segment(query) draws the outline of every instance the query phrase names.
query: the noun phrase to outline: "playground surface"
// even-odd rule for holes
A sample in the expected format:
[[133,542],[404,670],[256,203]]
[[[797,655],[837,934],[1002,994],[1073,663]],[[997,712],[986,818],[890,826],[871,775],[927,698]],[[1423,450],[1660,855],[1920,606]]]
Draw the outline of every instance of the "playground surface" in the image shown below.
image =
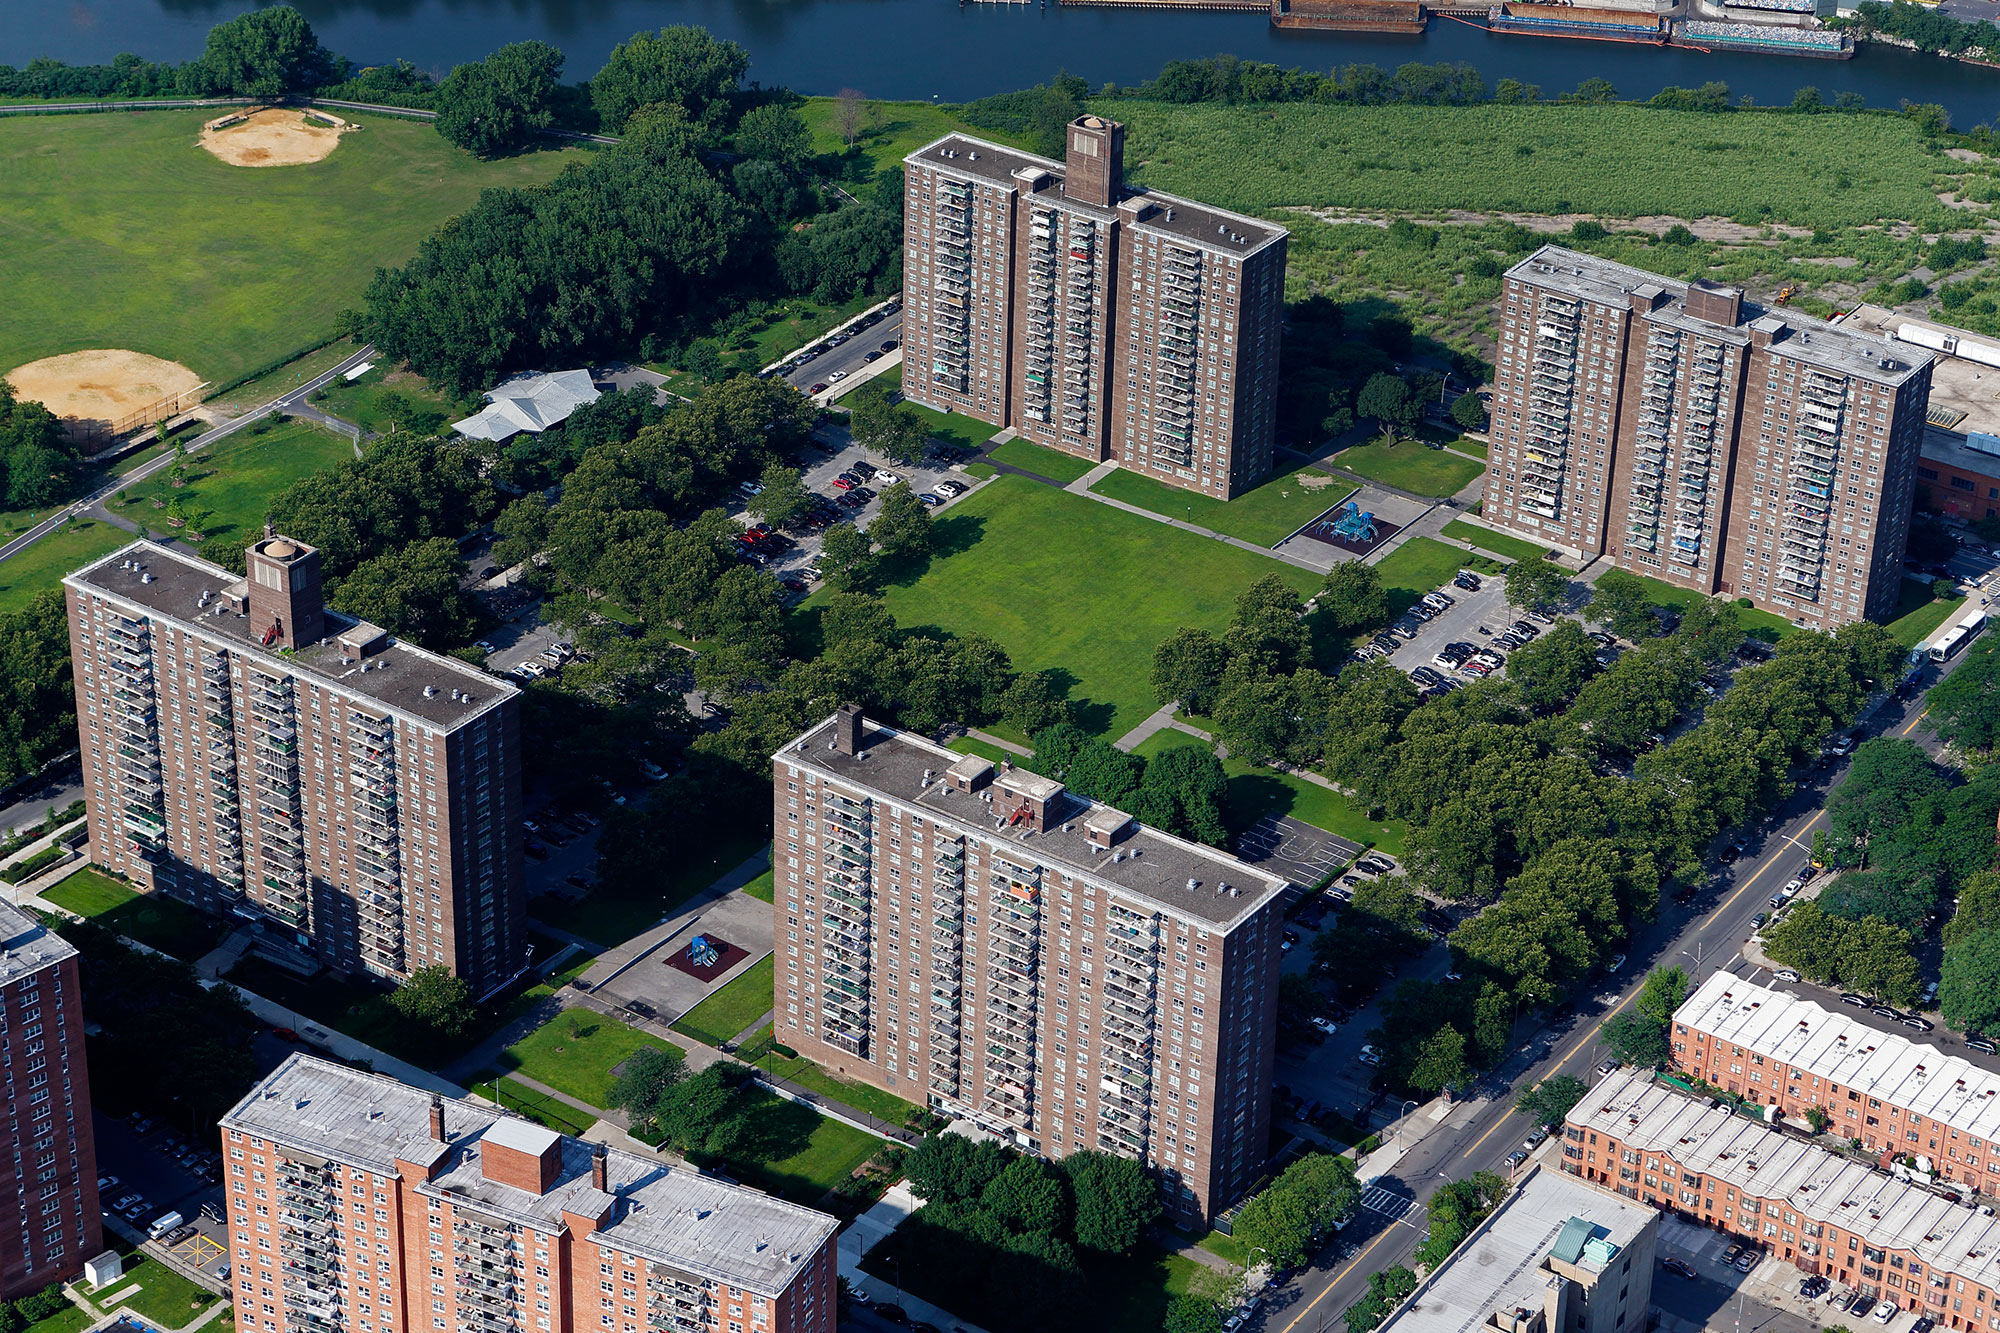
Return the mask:
[[1349,500],[1328,510],[1303,527],[1297,536],[1334,546],[1357,556],[1366,555],[1394,536],[1403,526],[1362,507],[1357,500]]
[[[659,928],[657,938],[650,933],[602,956],[583,974],[583,981],[598,998],[670,1022],[690,1012],[772,949],[773,913],[771,905],[745,894],[731,893]],[[698,936],[714,945],[719,956],[705,963],[689,957],[689,949]]]

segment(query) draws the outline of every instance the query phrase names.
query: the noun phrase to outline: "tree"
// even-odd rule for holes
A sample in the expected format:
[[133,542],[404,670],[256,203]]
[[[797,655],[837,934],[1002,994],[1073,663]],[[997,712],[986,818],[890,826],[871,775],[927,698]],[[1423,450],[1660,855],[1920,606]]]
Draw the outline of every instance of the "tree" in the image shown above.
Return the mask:
[[1297,1159],[1267,1188],[1242,1206],[1233,1224],[1233,1235],[1248,1247],[1264,1251],[1273,1267],[1291,1267],[1303,1261],[1336,1224],[1351,1215],[1361,1196],[1351,1159],[1314,1151]]
[[1614,635],[1637,643],[1651,634],[1656,626],[1652,611],[1652,603],[1643,583],[1635,576],[1620,570],[1606,570],[1595,582],[1589,604],[1590,616]]
[[[1435,1270],[1482,1221],[1490,1215],[1509,1191],[1507,1182],[1495,1173],[1481,1171],[1461,1181],[1450,1181],[1438,1188],[1427,1203],[1427,1232],[1414,1257],[1428,1269]],[[1579,1083],[1578,1096],[1583,1091]]]
[[799,469],[782,460],[775,459],[766,465],[759,478],[761,490],[746,503],[746,511],[777,527],[783,527],[806,513],[814,502],[814,498],[804,485]]
[[917,562],[930,554],[932,541],[931,514],[907,482],[899,481],[883,492],[876,516],[870,523],[867,535],[876,545],[884,561],[904,564]]
[[867,118],[867,106],[863,95],[859,90],[849,87],[842,87],[835,97],[835,122],[847,147],[852,148]]
[[28,508],[54,504],[70,493],[73,486],[76,456],[60,420],[41,403],[17,398],[10,384],[0,378],[0,495],[9,507]]
[[654,1105],[653,1119],[664,1139],[682,1150],[698,1151],[712,1149],[723,1143],[738,1109],[740,1086],[747,1073],[723,1060],[671,1085]]
[[1990,633],[1964,651],[1964,657],[1958,667],[1926,693],[1926,724],[1942,741],[1982,753],[1989,751],[2000,738],[2000,638]]
[[655,102],[680,106],[689,122],[713,131],[725,124],[732,98],[749,66],[747,51],[737,43],[715,38],[702,28],[676,24],[653,33],[639,32],[614,48],[604,67],[590,80],[590,96],[604,132],[617,135],[639,109]]
[[1197,627],[1183,627],[1160,643],[1154,652],[1151,679],[1156,698],[1162,703],[1177,703],[1187,712],[1203,715],[1212,711],[1229,657],[1229,651],[1221,639],[1210,631]]
[[1958,1031],[1990,1032],[2000,1025],[2000,931],[1986,930],[1963,938],[1945,949],[1941,966],[1938,996],[1939,1009],[1947,1024]]
[[1561,605],[1567,597],[1569,584],[1568,572],[1552,561],[1521,559],[1511,564],[1504,574],[1506,599],[1510,605],[1547,614]]
[[1139,821],[1175,835],[1217,847],[1228,847],[1229,837],[1224,818],[1228,780],[1221,762],[1210,748],[1200,745],[1174,746],[1147,761],[1130,811]]
[[875,379],[848,396],[850,432],[856,443],[884,454],[897,462],[909,465],[921,460],[929,446],[929,428],[923,417],[909,405],[891,401],[891,389],[882,381]]
[[1354,560],[1337,564],[1327,573],[1315,605],[1316,615],[1326,628],[1338,634],[1385,625],[1390,619],[1388,590],[1377,567]]
[[1161,1211],[1158,1192],[1138,1161],[1097,1151],[1083,1151],[1062,1159],[1061,1168],[1069,1180],[1075,1208],[1074,1235],[1079,1246],[1107,1254],[1123,1254],[1135,1250]]
[[203,54],[181,68],[178,78],[182,92],[196,96],[233,95],[267,100],[313,91],[333,78],[334,59],[322,48],[306,19],[289,4],[252,10],[209,29]]
[[1304,606],[1299,593],[1279,575],[1272,573],[1259,578],[1237,596],[1234,615],[1225,639],[1232,658],[1232,670],[1238,674],[1289,675],[1310,658],[1310,633],[1303,620]]
[[755,106],[744,113],[738,122],[734,137],[735,150],[747,158],[767,162],[792,170],[802,168],[812,156],[810,131],[801,115],[794,108],[775,102]]
[[829,527],[823,536],[820,557],[820,568],[827,581],[840,591],[858,591],[866,586],[872,574],[874,564],[872,545],[868,537],[850,523],[839,523]]
[[1470,391],[1459,394],[1451,403],[1450,414],[1453,422],[1465,431],[1483,431],[1488,426],[1488,416],[1484,403],[1476,392]]
[[1054,1164],[1040,1158],[1017,1155],[997,1174],[980,1195],[980,1203],[991,1217],[1013,1231],[1025,1233],[1041,1232],[1053,1234],[1062,1226],[1069,1213],[1069,1202],[1063,1174]]
[[1543,1080],[1532,1088],[1524,1090],[1517,1098],[1516,1108],[1532,1115],[1538,1124],[1553,1128],[1561,1125],[1569,1113],[1587,1092],[1587,1085],[1581,1080],[1569,1075],[1557,1075]]
[[1007,1164],[1008,1152],[996,1141],[977,1142],[958,1134],[931,1134],[919,1142],[904,1159],[904,1171],[914,1194],[928,1203],[969,1201],[981,1198],[987,1187]]
[[1355,412],[1361,417],[1373,419],[1386,431],[1396,434],[1408,434],[1422,419],[1423,405],[1412,392],[1408,383],[1399,376],[1385,372],[1376,372],[1365,381],[1355,399]]
[[1417,1091],[1432,1093],[1463,1083],[1471,1071],[1466,1059],[1466,1037],[1457,1029],[1447,1024],[1438,1028],[1420,1047],[1408,1078],[1409,1085]]
[[1416,1291],[1417,1278],[1410,1269],[1398,1265],[1369,1276],[1369,1291],[1345,1312],[1344,1317],[1349,1333],[1371,1333],[1394,1309]]
[[64,595],[59,589],[36,594],[20,611],[0,616],[0,788],[15,783],[76,743],[75,701]]
[[1546,713],[1569,701],[1598,670],[1595,658],[1598,648],[1575,620],[1563,619],[1540,638],[1518,649],[1508,660],[1508,678],[1519,690],[1523,704]]
[[652,1046],[641,1046],[624,1063],[610,1090],[608,1104],[632,1114],[635,1128],[646,1129],[657,1127],[662,1107],[666,1105],[669,1095],[688,1076],[684,1060],[678,1051]]
[[1664,1029],[1671,1023],[1673,1016],[1685,1001],[1690,988],[1689,977],[1680,966],[1655,967],[1647,974],[1636,1002],[1637,1011]]
[[476,1009],[468,982],[440,964],[427,964],[414,969],[403,983],[390,993],[389,1004],[403,1017],[428,1029],[435,1037],[452,1038],[464,1032],[473,1019]]
[[339,582],[329,601],[335,608],[374,622],[396,635],[437,651],[470,639],[478,623],[477,613],[462,586],[466,566],[453,539],[443,536],[408,544],[363,562]]
[[541,41],[525,41],[502,46],[483,60],[460,65],[439,85],[434,98],[437,131],[448,141],[478,156],[490,158],[518,152],[553,123],[555,99],[560,87],[564,58],[561,52]]
[[1215,1304],[1183,1292],[1173,1297],[1167,1306],[1162,1325],[1163,1333],[1220,1333],[1224,1314]]

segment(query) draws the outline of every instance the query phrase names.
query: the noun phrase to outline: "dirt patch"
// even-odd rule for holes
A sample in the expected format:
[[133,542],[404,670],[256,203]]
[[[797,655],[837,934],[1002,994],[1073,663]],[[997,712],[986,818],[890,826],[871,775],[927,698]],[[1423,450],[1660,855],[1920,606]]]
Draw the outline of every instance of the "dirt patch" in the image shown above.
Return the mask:
[[93,349],[41,359],[6,373],[19,398],[40,402],[87,433],[121,432],[160,418],[175,416],[193,405],[202,382],[194,372],[175,362],[123,349]]
[[220,118],[203,127],[199,146],[232,166],[265,167],[308,164],[322,160],[334,151],[342,134],[358,128],[346,122],[294,109],[261,108]]

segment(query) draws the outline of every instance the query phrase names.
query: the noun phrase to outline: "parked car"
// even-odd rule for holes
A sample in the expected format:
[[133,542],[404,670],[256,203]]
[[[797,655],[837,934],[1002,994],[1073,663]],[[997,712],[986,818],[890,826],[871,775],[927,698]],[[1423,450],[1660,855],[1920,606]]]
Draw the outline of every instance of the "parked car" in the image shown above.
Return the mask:
[[2000,1047],[1993,1042],[1982,1038],[1968,1038],[1965,1043],[1968,1048],[1984,1054],[1993,1055],[2000,1052]]
[[1931,1032],[1935,1027],[1930,1021],[1918,1016],[1911,1015],[1900,1019],[1902,1025],[1924,1032]]
[[1521,1166],[1526,1160],[1528,1155],[1526,1151],[1516,1148],[1505,1160],[1510,1173]]
[[1891,1323],[1898,1311],[1898,1307],[1893,1303],[1885,1301],[1870,1317],[1877,1324],[1886,1326]]
[[1334,1035],[1338,1030],[1338,1025],[1328,1017],[1316,1015],[1311,1020],[1312,1026],[1329,1035]]
[[1375,1067],[1381,1063],[1382,1053],[1379,1048],[1373,1045],[1363,1045],[1357,1057],[1361,1063]]
[[1793,969],[1786,968],[1778,970],[1774,975],[1778,980],[1797,984],[1801,979],[1800,974]]
[[1531,1152],[1546,1142],[1549,1136],[1549,1130],[1544,1126],[1537,1126],[1526,1139],[1522,1146]]
[[1866,998],[1858,994],[1850,992],[1844,992],[1839,995],[1840,1002],[1859,1007],[1867,1007],[1869,1002]]
[[1875,1302],[1872,1298],[1857,1296],[1852,1306],[1845,1311],[1858,1320],[1866,1316],[1875,1308]]
[[1608,1058],[1595,1066],[1595,1072],[1600,1076],[1607,1076],[1622,1067],[1622,1062],[1614,1058]]
[[1688,1263],[1676,1257],[1669,1256],[1661,1260],[1662,1267],[1679,1276],[1692,1279],[1697,1276],[1696,1270]]

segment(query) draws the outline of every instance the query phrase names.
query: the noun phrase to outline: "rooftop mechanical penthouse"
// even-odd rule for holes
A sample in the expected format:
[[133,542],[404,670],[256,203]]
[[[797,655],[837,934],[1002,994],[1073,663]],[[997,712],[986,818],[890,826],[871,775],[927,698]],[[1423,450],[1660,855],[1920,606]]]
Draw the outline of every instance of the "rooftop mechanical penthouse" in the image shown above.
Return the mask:
[[389,1079],[295,1053],[220,1121],[228,1176],[228,1214],[237,1326],[269,1333],[650,1333],[834,1333],[835,1219],[687,1168],[574,1139],[476,1102],[447,1099]]
[[1167,484],[1229,499],[1270,475],[1288,233],[1270,223],[1123,184],[1124,126],[1087,114],[1068,126],[1067,164],[964,136],[950,135],[906,156],[906,284],[903,391],[914,401],[1016,430],[1028,439],[1093,461],[1111,460]]
[[1140,1160],[1160,1176],[1166,1205],[1183,1219],[1204,1220],[1233,1203],[1262,1169],[1274,1052],[1283,899],[1289,884],[1217,850],[1160,833],[1047,777],[947,750],[915,735],[872,724],[850,704],[774,756],[776,1035],[835,1071],[927,1104],[1051,1158],[1090,1148]]
[[1914,475],[1923,438],[1933,359],[1930,351],[1744,301],[1742,290],[1699,281],[1690,285],[1560,247],[1545,247],[1508,270],[1501,300],[1485,515],[1500,527],[1574,553],[1610,556],[1620,567],[1710,595],[1740,597],[1809,629],[1829,629],[1864,618],[1887,619],[1899,602]]
[[148,888],[251,923],[259,950],[300,972],[326,967],[398,980],[425,964],[442,964],[484,994],[507,982],[525,963],[517,690],[458,660],[427,652],[323,606],[318,551],[281,536],[267,536],[247,549],[247,577],[142,540],[66,578],[81,748],[93,854],[100,863]]

